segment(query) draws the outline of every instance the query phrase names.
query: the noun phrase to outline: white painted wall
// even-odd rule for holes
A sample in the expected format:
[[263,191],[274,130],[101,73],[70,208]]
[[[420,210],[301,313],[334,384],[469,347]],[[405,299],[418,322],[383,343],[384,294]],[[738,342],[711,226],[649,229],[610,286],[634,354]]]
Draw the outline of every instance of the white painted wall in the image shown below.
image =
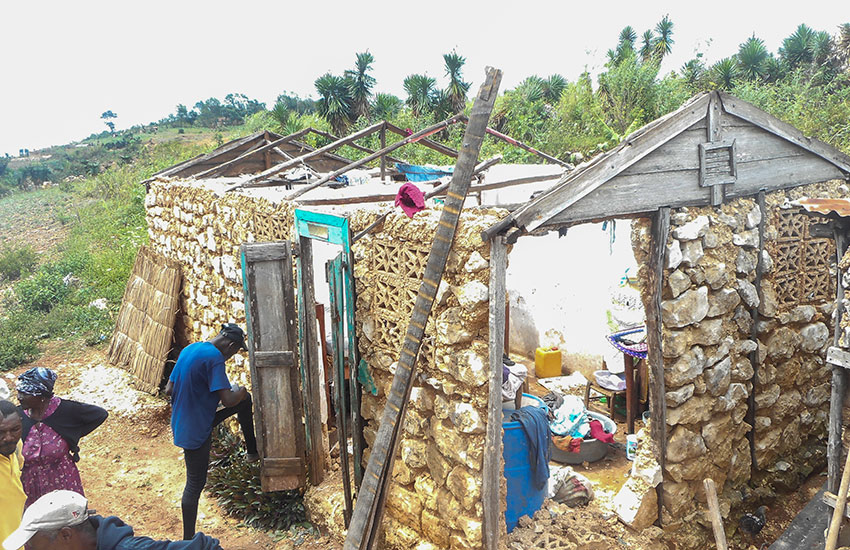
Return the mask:
[[617,220],[613,247],[609,250],[609,231],[602,231],[602,224],[586,224],[570,228],[562,239],[555,231],[541,237],[525,236],[520,238],[510,253],[506,279],[510,302],[510,343],[512,352],[532,357],[537,346],[559,345],[566,354],[600,355],[607,354],[613,349],[603,336],[610,332],[606,320],[606,311],[611,309],[611,290],[616,287],[628,267],[631,277],[636,276],[637,267],[631,247],[630,220]]

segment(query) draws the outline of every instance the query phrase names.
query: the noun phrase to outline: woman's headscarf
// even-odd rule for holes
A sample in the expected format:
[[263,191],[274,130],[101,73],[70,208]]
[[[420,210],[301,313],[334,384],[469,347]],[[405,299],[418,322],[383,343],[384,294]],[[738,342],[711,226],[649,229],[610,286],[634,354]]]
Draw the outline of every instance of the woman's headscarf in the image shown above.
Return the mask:
[[56,373],[52,370],[44,367],[33,367],[19,376],[16,388],[19,392],[29,395],[40,396],[47,396],[52,395],[55,381],[57,377]]

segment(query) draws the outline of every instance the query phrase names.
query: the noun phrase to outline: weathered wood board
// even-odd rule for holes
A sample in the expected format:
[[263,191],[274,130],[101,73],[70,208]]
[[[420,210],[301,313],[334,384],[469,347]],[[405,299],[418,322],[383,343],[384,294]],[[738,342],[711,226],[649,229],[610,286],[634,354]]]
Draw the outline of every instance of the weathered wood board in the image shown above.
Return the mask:
[[254,416],[261,462],[261,486],[264,491],[276,491],[303,487],[306,482],[306,469],[305,431],[302,419],[302,401],[297,364],[293,353],[296,348],[296,322],[292,262],[289,242],[276,243],[246,243],[241,246],[251,377],[254,400]]

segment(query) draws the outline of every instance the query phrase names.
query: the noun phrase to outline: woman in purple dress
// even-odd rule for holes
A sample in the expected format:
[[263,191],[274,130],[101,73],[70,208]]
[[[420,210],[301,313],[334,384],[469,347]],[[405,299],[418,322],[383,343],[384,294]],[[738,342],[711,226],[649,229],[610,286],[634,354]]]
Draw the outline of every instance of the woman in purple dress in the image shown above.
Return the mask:
[[17,386],[23,425],[22,450],[24,461],[21,477],[24,490],[27,496],[26,507],[48,492],[59,489],[65,489],[84,494],[80,475],[75,463],[79,460],[79,440],[104,422],[108,413],[100,407],[61,399],[52,394],[56,376],[55,371],[42,367],[37,367],[27,371],[19,376]]

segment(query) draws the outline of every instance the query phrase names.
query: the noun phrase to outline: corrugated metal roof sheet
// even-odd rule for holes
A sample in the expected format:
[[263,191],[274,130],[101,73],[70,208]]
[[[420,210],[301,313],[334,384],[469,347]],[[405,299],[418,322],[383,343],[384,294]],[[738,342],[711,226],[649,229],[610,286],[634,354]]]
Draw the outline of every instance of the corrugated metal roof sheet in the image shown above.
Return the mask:
[[790,205],[799,206],[810,212],[815,212],[823,214],[827,214],[834,212],[842,217],[850,217],[850,199],[834,199],[804,198],[790,202]]

